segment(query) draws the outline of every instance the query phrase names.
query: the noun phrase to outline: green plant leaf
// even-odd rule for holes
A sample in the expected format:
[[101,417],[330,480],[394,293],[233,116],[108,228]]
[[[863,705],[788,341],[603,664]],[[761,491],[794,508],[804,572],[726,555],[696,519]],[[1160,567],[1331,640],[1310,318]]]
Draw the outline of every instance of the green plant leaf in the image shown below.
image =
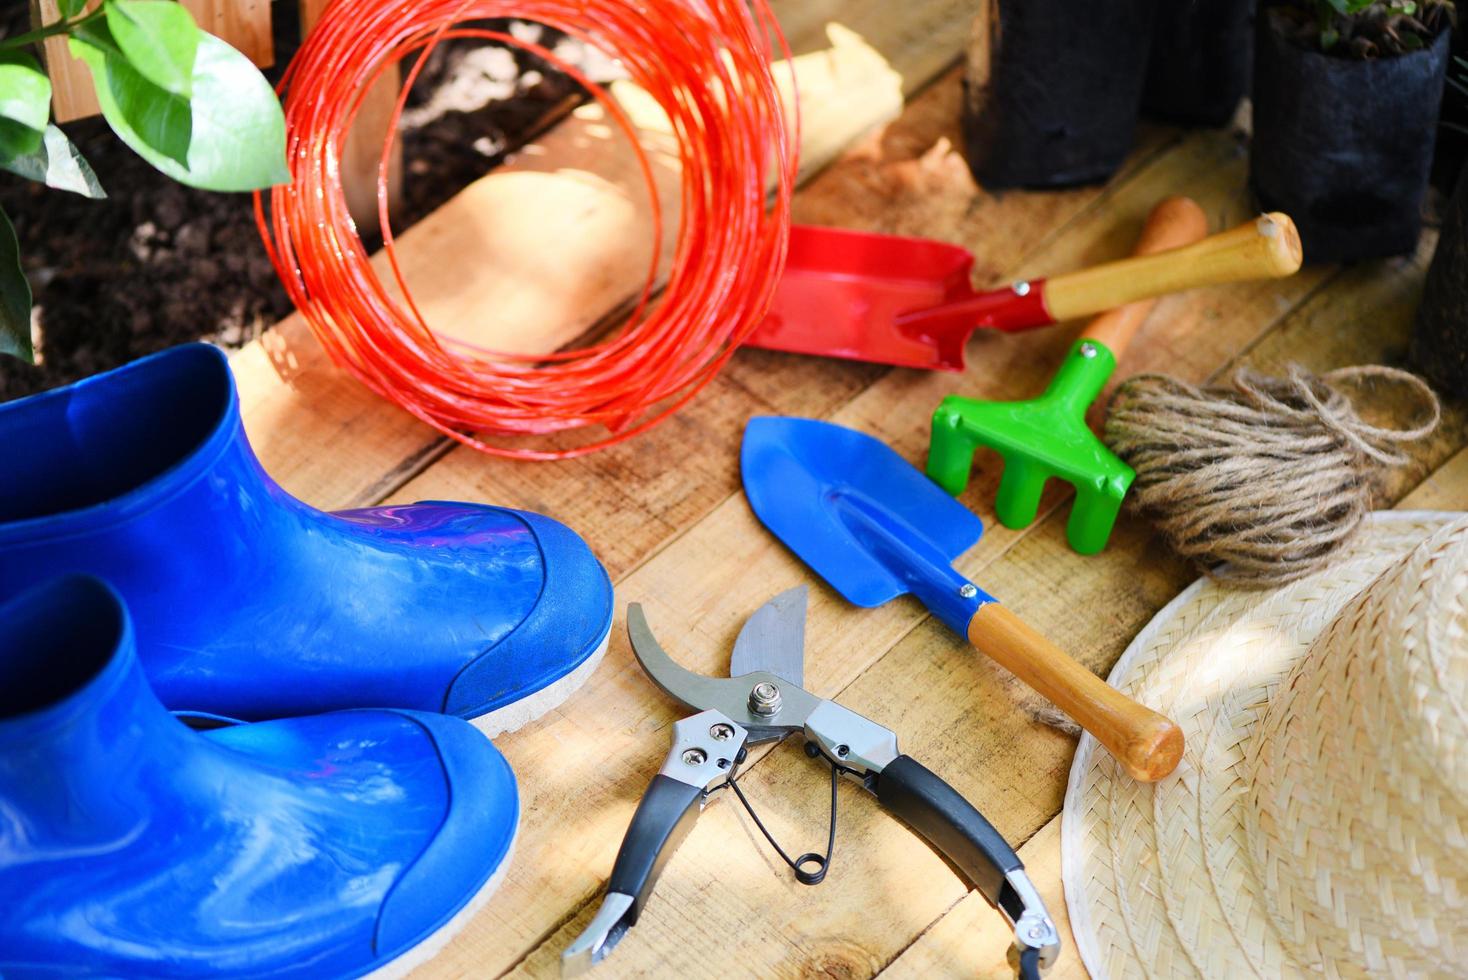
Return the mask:
[[35,151],[40,145],[50,112],[51,83],[35,58],[22,50],[0,50],[0,156],[12,156]]
[[0,167],[26,178],[43,183],[53,188],[76,193],[89,198],[106,198],[105,194],[93,170],[78,150],[58,127],[53,124],[46,127],[42,144],[35,152],[8,159],[0,159]]
[[82,13],[87,6],[88,0],[60,0],[59,5],[60,11],[64,19],[69,19]]
[[1339,34],[1334,28],[1328,28],[1321,31],[1320,36],[1320,46],[1323,51],[1329,51],[1339,41]]
[[88,66],[103,115],[112,129],[126,144],[160,170],[165,170],[160,160],[186,170],[192,135],[192,111],[188,99],[170,93],[146,79],[127,61],[103,21],[93,21],[76,31],[69,39],[70,51]]
[[32,294],[20,264],[18,239],[7,215],[0,208],[0,353],[9,354],[33,363],[34,355],[31,342],[30,321]]
[[189,11],[174,0],[106,0],[105,11],[107,25],[116,44],[129,63],[147,80],[174,95],[190,97],[192,89],[192,73],[201,32]]
[[72,36],[72,48],[91,68],[103,114],[118,136],[159,171],[186,185],[214,191],[248,191],[290,181],[285,159],[284,119],[272,87],[246,57],[215,36],[201,32],[192,75],[192,97],[186,100],[168,93],[139,75],[116,50],[108,50],[108,36],[95,43],[88,36]]
[[1350,0],[1325,0],[1338,14],[1345,15],[1349,14],[1350,10]]

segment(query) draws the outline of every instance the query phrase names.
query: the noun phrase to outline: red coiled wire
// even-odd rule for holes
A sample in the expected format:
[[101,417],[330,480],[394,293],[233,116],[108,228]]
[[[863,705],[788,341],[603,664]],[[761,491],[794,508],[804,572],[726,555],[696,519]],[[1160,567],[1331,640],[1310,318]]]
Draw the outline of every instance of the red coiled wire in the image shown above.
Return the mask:
[[[552,459],[580,455],[626,440],[667,418],[703,389],[763,318],[785,262],[798,139],[798,114],[788,128],[771,66],[773,54],[790,55],[766,0],[333,0],[281,80],[291,183],[270,190],[268,212],[257,192],[255,214],[270,257],[290,296],[331,358],[371,389],[450,437],[484,452],[513,458]],[[428,54],[444,39],[470,37],[514,43],[566,71],[597,99],[634,147],[652,204],[655,233],[647,278],[628,322],[609,340],[582,348],[534,355],[493,351],[435,332],[420,313],[401,272],[387,213],[387,177],[392,143],[409,91]],[[533,19],[614,55],[668,116],[683,169],[676,246],[664,291],[653,304],[664,228],[652,167],[631,122],[608,92],[541,46],[465,23],[489,18]],[[378,208],[387,256],[401,300],[391,295],[376,274],[348,212],[339,164],[348,131],[368,89],[391,65],[422,51],[404,80],[378,166]],[[540,437],[597,426],[607,431],[548,447],[521,438],[489,443],[484,437]]]

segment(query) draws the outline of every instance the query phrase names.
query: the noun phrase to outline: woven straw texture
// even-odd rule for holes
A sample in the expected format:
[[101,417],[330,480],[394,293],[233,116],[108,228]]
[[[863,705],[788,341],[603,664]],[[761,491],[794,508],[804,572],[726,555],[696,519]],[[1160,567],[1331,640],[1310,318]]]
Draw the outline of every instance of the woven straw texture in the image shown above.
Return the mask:
[[1408,513],[1374,515],[1327,569],[1269,593],[1230,590],[1208,581],[1197,582],[1154,618],[1123,655],[1109,679],[1114,686],[1175,719],[1185,729],[1186,753],[1176,773],[1151,786],[1128,779],[1088,735],[1082,740],[1071,773],[1062,823],[1063,878],[1071,920],[1081,958],[1094,977],[1171,976],[1175,977],[1462,975],[1468,937],[1468,532],[1463,514]]

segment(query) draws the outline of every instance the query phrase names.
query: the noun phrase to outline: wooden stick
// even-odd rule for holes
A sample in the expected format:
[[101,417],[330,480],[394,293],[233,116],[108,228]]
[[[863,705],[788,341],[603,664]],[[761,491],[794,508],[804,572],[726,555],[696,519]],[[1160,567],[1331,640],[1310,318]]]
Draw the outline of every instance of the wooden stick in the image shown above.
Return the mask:
[[1277,211],[1187,246],[1152,255],[1130,258],[1047,279],[1043,287],[1047,309],[1057,322],[1094,314],[1144,299],[1200,287],[1292,275],[1300,266],[1302,258],[1301,242],[1292,219]]
[[[1188,245],[1203,239],[1207,233],[1207,218],[1201,207],[1192,199],[1175,195],[1158,203],[1150,213],[1132,255],[1149,255]],[[1091,321],[1079,337],[1102,343],[1119,362],[1132,338],[1155,306],[1156,298],[1148,298],[1101,314]]]
[[1140,781],[1156,781],[1174,770],[1183,755],[1183,732],[1174,722],[1117,691],[1048,640],[997,601],[983,604],[969,622],[967,636],[971,645],[1006,668],[1069,715],[1113,754],[1129,775]]

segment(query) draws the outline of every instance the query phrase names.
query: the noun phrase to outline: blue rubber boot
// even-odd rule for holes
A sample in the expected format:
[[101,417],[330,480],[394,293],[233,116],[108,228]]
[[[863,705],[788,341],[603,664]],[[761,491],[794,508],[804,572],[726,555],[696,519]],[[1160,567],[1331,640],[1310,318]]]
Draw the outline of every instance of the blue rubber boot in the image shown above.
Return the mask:
[[407,967],[432,954],[490,893],[507,865],[518,818],[518,797],[511,768],[487,738],[459,718],[408,711],[362,710],[193,731],[163,709],[138,666],[130,620],[119,595],[95,577],[72,576],[34,587],[0,607],[0,919],[0,974],[10,980],[38,975],[353,977],[382,966]]
[[540,515],[475,504],[434,502],[323,514],[286,494],[264,473],[245,438],[227,359],[211,346],[186,344],[55,391],[0,406],[0,442],[7,462],[0,469],[0,599],[57,575],[79,572],[100,576],[121,592],[136,622],[143,667],[157,695],[170,708],[256,721],[354,707],[393,707],[443,712],[473,719],[489,735],[516,728],[564,700],[594,669],[606,647],[614,607],[608,575],[578,535]]

